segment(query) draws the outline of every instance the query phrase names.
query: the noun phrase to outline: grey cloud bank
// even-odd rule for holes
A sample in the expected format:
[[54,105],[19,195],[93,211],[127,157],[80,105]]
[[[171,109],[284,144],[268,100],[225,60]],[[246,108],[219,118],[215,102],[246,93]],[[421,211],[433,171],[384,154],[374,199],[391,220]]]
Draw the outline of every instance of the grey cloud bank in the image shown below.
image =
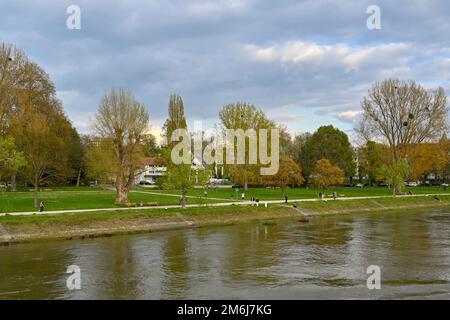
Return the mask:
[[[376,1],[381,10],[381,30],[366,29],[366,8],[373,3],[369,1],[258,1],[254,0],[186,1],[177,0],[167,1],[56,1],[43,0],[36,2],[19,0],[12,2],[3,1],[0,16],[0,39],[24,49],[27,54],[46,69],[57,86],[59,96],[68,114],[79,130],[89,132],[89,118],[96,110],[102,94],[112,86],[129,88],[148,108],[153,122],[161,125],[166,115],[166,108],[169,94],[175,92],[183,96],[188,117],[211,122],[216,121],[219,108],[224,104],[237,101],[247,101],[255,104],[296,131],[314,130],[320,123],[331,123],[348,131],[359,110],[359,103],[373,82],[389,77],[404,79],[415,79],[426,86],[442,85],[449,94],[450,84],[450,18],[450,3],[446,1]],[[66,8],[73,3],[81,7],[82,30],[67,30],[66,25]]]

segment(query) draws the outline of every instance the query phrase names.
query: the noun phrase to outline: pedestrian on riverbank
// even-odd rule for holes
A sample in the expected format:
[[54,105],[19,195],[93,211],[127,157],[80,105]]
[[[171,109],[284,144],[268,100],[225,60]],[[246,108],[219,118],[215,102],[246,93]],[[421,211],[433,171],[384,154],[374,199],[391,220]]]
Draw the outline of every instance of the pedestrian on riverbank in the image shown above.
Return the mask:
[[39,207],[39,212],[44,212],[44,207],[45,209],[44,202],[45,201],[41,201]]
[[337,197],[337,193],[335,192],[333,192],[333,198],[335,201]]
[[285,204],[289,203],[288,202],[288,196],[286,193],[284,197],[285,199]]
[[241,195],[241,200],[244,200],[245,199],[245,195],[244,191]]

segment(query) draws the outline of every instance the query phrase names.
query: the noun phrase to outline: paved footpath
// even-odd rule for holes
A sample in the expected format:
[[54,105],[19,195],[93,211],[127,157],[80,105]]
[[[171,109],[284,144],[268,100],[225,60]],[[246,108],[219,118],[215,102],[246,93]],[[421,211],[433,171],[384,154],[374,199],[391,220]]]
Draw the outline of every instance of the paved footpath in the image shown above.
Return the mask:
[[[57,214],[92,213],[110,211],[120,211],[141,210],[162,209],[181,208],[181,205],[167,205],[165,206],[157,206],[129,207],[107,208],[85,209],[62,210],[48,211],[43,213],[37,212],[12,212],[7,214],[11,216],[47,215]],[[336,200],[329,198],[321,200],[317,198],[301,199],[293,199],[289,200],[290,205],[295,202],[330,201],[340,201],[357,200],[372,199],[393,198],[393,196],[364,196],[360,197],[347,197],[337,198]],[[205,207],[219,207],[237,205],[252,205],[252,201],[237,201],[233,202],[229,202],[205,204],[187,204],[186,208]],[[394,197],[396,198],[424,197],[433,196],[448,196],[450,193],[441,193],[439,194],[427,194],[405,195],[398,195]],[[264,207],[266,203],[268,204],[280,204],[285,203],[285,200],[260,200],[259,206]],[[5,216],[5,213],[0,213],[0,216]]]
[[[130,193],[139,193],[156,195],[169,196],[180,198],[182,196],[178,194],[165,193],[157,192],[145,191],[131,190]],[[195,196],[186,196],[186,198],[202,199],[209,200],[214,200],[227,201],[231,201],[228,199],[224,198],[208,197],[210,196],[205,197]]]

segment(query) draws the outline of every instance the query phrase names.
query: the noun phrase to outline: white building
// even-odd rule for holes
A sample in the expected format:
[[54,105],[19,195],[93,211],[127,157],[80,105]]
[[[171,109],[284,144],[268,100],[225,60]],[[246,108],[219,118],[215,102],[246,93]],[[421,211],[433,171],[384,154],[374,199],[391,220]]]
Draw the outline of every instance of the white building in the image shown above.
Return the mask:
[[155,157],[146,157],[141,159],[142,168],[137,176],[135,180],[137,184],[144,184],[148,185],[155,184],[156,180],[161,177],[165,175],[167,168],[163,158]]

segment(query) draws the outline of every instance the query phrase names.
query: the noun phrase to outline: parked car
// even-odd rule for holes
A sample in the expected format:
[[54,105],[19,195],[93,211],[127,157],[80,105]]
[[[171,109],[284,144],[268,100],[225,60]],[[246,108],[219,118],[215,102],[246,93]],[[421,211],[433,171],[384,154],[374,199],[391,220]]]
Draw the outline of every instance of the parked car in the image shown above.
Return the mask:
[[416,182],[405,182],[405,186],[413,187],[417,187],[418,185],[418,183]]
[[0,183],[0,188],[6,188],[7,187],[5,183],[1,182]]
[[441,186],[443,187],[447,187],[450,185],[447,183],[442,183]]
[[139,185],[153,185],[154,183],[153,181],[149,180],[143,180],[139,182]]
[[364,184],[360,183],[359,183],[354,186],[358,188],[363,188],[364,186]]

